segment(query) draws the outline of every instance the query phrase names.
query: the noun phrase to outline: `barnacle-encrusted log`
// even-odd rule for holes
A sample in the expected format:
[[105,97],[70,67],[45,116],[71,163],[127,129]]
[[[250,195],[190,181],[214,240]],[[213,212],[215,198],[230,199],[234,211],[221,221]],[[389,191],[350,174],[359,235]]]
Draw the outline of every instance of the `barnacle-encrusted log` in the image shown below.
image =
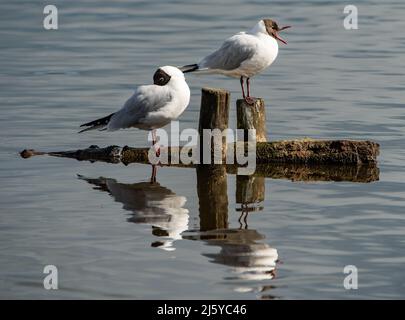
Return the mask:
[[[305,181],[340,181],[369,182],[379,180],[379,170],[376,163],[379,147],[377,143],[366,141],[360,141],[338,140],[334,141],[322,140],[310,140],[299,140],[258,143],[256,153],[256,169],[254,175],[266,177]],[[121,162],[127,165],[131,163],[149,163],[148,156],[149,148],[139,148],[112,146],[101,148],[93,145],[86,149],[52,152],[39,152],[31,149],[25,150],[20,153],[23,158],[27,158],[37,155],[45,155],[72,158],[82,161],[99,161],[113,163]],[[188,147],[184,149],[178,147],[168,148],[161,147],[161,156],[168,154],[168,163],[161,166],[195,167],[195,164],[174,164],[170,162],[170,152],[192,152],[193,148]],[[234,165],[226,165],[227,172],[237,174],[238,166]]]
[[[292,140],[269,142],[258,142],[256,148],[256,163],[260,164],[273,163],[306,164],[315,164],[319,165],[334,164],[342,164],[355,165],[376,163],[379,152],[379,146],[376,142],[366,141],[340,140],[320,140],[304,139],[302,140]],[[149,148],[134,148],[126,146],[122,148],[118,146],[110,146],[103,148],[92,145],[89,148],[69,151],[50,152],[46,153],[28,149],[21,152],[21,156],[26,158],[32,155],[49,154],[47,155],[74,158],[78,160],[89,160],[111,162],[116,162],[120,160],[124,163],[128,164],[133,162],[142,163],[149,163],[148,156]],[[196,150],[192,147],[186,147],[183,149],[180,147],[161,147],[161,158],[164,158],[167,153],[170,164],[170,154],[182,152],[190,154]]]

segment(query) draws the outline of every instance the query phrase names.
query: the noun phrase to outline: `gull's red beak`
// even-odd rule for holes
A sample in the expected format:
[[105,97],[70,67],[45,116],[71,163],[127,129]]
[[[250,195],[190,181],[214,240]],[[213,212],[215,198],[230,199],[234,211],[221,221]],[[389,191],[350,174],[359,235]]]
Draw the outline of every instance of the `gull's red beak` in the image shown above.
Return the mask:
[[281,28],[277,31],[282,31],[286,29],[291,28],[291,26],[285,26]]
[[283,39],[283,38],[279,36],[278,32],[282,31],[286,29],[291,28],[291,26],[285,26],[281,28],[274,32],[273,34],[275,38],[285,44],[287,44],[287,41]]

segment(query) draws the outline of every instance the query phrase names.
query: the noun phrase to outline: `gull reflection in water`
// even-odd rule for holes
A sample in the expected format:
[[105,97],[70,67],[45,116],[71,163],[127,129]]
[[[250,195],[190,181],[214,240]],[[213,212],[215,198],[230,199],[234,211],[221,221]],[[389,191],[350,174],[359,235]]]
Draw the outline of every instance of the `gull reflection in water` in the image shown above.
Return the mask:
[[189,216],[189,212],[184,206],[187,199],[183,196],[179,196],[167,188],[162,186],[158,183],[143,182],[131,184],[120,183],[113,179],[101,177],[96,179],[88,178],[79,175],[79,178],[95,186],[94,189],[107,192],[113,197],[115,201],[123,204],[123,209],[127,210],[131,212],[131,216],[127,221],[135,223],[148,224],[152,226],[152,234],[161,238],[161,240],[152,243],[152,246],[168,251],[175,251],[174,242],[182,238],[181,234],[188,229]]
[[[185,207],[186,197],[177,195],[169,189],[157,183],[143,182],[131,184],[120,183],[115,180],[101,177],[96,179],[79,176],[79,178],[93,185],[95,189],[107,192],[113,197],[115,201],[123,204],[123,208],[131,212],[130,222],[152,225],[152,234],[159,237],[159,241],[152,242],[152,246],[169,251],[175,250],[174,244],[176,240],[183,239],[202,241],[209,246],[215,246],[221,248],[215,253],[202,253],[202,255],[209,258],[212,263],[224,265],[230,268],[224,279],[234,285],[234,290],[238,292],[253,292],[260,293],[260,298],[275,298],[267,292],[275,287],[268,282],[275,277],[278,260],[278,251],[266,243],[265,236],[253,229],[248,228],[246,211],[252,211],[247,205],[252,201],[259,202],[265,189],[260,184],[260,179],[255,179],[254,189],[261,192],[245,192],[249,197],[237,197],[237,203],[243,200],[242,214],[245,214],[238,228],[228,228],[228,201],[226,175],[223,167],[217,167],[213,169],[198,168],[197,173],[197,190],[199,202],[199,209],[200,227],[198,231],[188,229],[189,212]],[[249,190],[241,184],[239,190]]]
[[203,232],[197,235],[190,235],[184,236],[185,239],[196,240],[203,240],[209,245],[220,247],[220,251],[216,253],[202,254],[211,259],[211,262],[221,264],[230,267],[230,272],[225,279],[232,281],[241,281],[244,285],[235,287],[234,290],[240,292],[246,292],[255,291],[262,292],[268,290],[268,286],[264,286],[250,285],[254,282],[258,282],[273,279],[276,275],[276,269],[278,261],[278,251],[263,241],[266,238],[254,229],[223,229],[221,230],[214,230]]

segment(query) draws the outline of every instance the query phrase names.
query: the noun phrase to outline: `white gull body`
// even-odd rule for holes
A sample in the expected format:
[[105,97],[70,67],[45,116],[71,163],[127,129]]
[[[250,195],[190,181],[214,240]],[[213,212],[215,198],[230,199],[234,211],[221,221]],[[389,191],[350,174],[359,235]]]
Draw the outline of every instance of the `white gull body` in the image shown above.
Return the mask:
[[[278,41],[287,43],[284,39],[280,37],[279,32],[291,27],[288,26],[280,28],[276,22],[271,19],[261,19],[249,32],[241,32],[225,40],[221,47],[217,50],[204,58],[197,64],[186,65],[179,68],[185,73],[190,72],[217,73],[232,77],[239,78],[243,97],[248,104],[253,104],[255,100],[250,97],[250,78],[260,73],[271,65],[275,60],[278,54]],[[246,94],[244,86],[244,78],[246,78]]]
[[182,71],[175,67],[169,66],[160,67],[155,73],[153,85],[143,85],[136,88],[134,94],[128,99],[120,110],[108,116],[82,125],[87,128],[80,132],[97,129],[112,131],[120,129],[130,128],[134,127],[144,130],[154,130],[164,126],[176,119],[181,115],[188,105],[190,100],[190,91]]
[[275,60],[278,54],[278,44],[276,39],[269,35],[263,20],[260,20],[249,32],[241,32],[227,39],[218,50],[202,59],[198,64],[198,70],[204,72],[217,73],[237,78],[244,77],[249,78],[261,72],[271,65]]
[[[159,67],[153,77],[154,85],[142,85],[137,88],[132,96],[128,99],[120,110],[105,117],[81,125],[81,127],[87,127],[79,132],[98,129],[111,131],[128,128],[138,128],[144,130],[152,130],[152,144],[156,150],[156,155],[160,155],[160,149],[157,145],[156,129],[164,126],[176,119],[181,115],[188,105],[190,100],[190,91],[182,71],[175,67],[169,66]],[[156,166],[152,165],[152,171],[151,182],[156,182]]]

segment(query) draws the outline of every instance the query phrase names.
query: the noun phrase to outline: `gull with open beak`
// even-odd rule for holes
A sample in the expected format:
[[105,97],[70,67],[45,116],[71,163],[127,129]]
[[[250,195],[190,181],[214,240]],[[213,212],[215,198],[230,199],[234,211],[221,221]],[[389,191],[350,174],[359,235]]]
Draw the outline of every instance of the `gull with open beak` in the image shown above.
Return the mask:
[[[275,61],[278,53],[278,44],[277,40],[285,44],[288,44],[278,33],[290,27],[290,26],[279,27],[275,21],[270,19],[261,19],[249,32],[241,32],[227,39],[219,49],[204,58],[197,64],[187,65],[179,68],[184,72],[202,72],[222,74],[227,76],[239,78],[242,90],[243,97],[248,104],[253,104],[255,99],[250,96],[250,78],[266,69]],[[244,78],[246,78],[246,92],[244,86]]]

